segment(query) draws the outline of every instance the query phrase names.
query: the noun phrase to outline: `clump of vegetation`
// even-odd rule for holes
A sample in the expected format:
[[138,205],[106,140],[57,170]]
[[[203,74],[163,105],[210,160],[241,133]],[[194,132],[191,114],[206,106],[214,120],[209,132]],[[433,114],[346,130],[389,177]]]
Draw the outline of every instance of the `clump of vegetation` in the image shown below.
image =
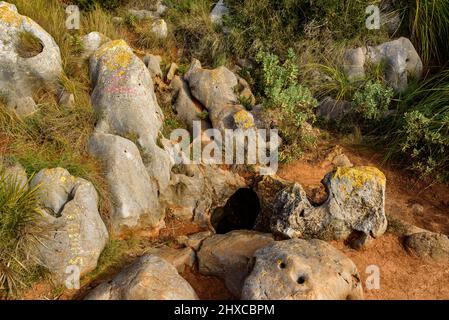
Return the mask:
[[19,290],[28,286],[41,275],[44,269],[39,266],[39,262],[35,254],[35,248],[38,243],[45,235],[45,230],[39,225],[38,220],[41,214],[38,201],[38,192],[39,186],[31,189],[14,175],[7,174],[4,168],[0,168],[0,294],[8,295],[17,293]]
[[20,57],[25,58],[30,58],[35,56],[39,54],[43,51],[43,46],[40,40],[32,33],[28,31],[24,31],[19,34],[17,46],[17,52]]
[[277,116],[281,133],[287,148],[294,146],[296,153],[300,153],[303,147],[310,145],[311,140],[310,133],[308,123],[313,123],[315,118],[314,113],[314,109],[317,105],[317,101],[312,95],[309,89],[299,84],[298,78],[299,74],[299,68],[296,62],[296,56],[292,49],[288,49],[287,60],[281,63],[277,55],[260,51],[255,60],[261,65],[261,83],[260,85],[263,89],[265,100],[265,105],[267,108],[276,109]]
[[82,10],[86,10],[87,11],[95,9],[97,6],[101,6],[103,8],[107,10],[112,10],[117,8],[122,5],[123,5],[128,1],[122,0],[74,0],[74,4],[78,5]]
[[358,113],[363,118],[366,120],[378,120],[382,117],[386,115],[386,113],[394,95],[393,89],[387,86],[380,82],[369,81],[364,84],[363,88],[355,93],[353,100],[355,106],[354,111]]

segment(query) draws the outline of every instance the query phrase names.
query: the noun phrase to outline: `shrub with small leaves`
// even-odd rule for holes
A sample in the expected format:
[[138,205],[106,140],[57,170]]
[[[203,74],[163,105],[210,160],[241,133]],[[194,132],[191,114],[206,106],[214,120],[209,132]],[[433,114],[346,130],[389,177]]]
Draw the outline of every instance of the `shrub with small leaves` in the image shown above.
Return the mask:
[[355,111],[361,115],[364,119],[369,120],[378,120],[384,116],[387,111],[393,97],[394,93],[393,89],[384,85],[380,82],[368,81],[361,90],[357,91],[354,95],[353,101],[355,106]]

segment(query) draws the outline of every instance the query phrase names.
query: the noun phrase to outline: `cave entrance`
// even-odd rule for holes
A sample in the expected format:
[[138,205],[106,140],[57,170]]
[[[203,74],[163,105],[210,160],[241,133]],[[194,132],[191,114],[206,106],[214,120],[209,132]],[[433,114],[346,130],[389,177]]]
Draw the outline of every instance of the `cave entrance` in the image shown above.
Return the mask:
[[232,195],[224,207],[217,208],[212,214],[211,219],[212,224],[218,234],[223,234],[235,230],[240,230],[244,229],[249,230],[253,229],[256,219],[260,212],[260,204],[258,196],[252,189],[246,188],[242,188]]

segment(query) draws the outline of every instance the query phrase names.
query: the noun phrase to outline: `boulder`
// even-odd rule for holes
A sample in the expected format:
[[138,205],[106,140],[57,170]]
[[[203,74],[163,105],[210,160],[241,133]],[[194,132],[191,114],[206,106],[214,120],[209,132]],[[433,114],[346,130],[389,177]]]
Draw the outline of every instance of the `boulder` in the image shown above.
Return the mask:
[[196,259],[195,253],[192,248],[176,249],[165,246],[160,247],[150,248],[146,249],[146,254],[151,254],[159,257],[172,264],[177,270],[180,273],[184,272],[186,267],[193,267]]
[[151,75],[154,80],[155,77],[159,77],[162,78],[162,71],[160,65],[162,61],[161,57],[157,55],[147,54],[144,58],[143,60],[145,64],[149,70]]
[[[7,105],[20,116],[26,116],[32,114],[35,110],[35,105],[32,96],[38,89],[45,88],[51,90],[58,90],[59,83],[59,79],[63,71],[60,50],[53,38],[41,27],[30,18],[19,14],[15,6],[0,0],[0,94],[6,97]],[[33,47],[21,45],[21,40],[24,36],[36,45]]]
[[156,179],[160,191],[164,190],[168,185],[170,177],[171,162],[168,153],[157,145],[157,141],[164,117],[156,99],[153,82],[149,71],[141,60],[135,55],[130,47],[122,40],[108,42],[99,48],[90,59],[90,69],[91,79],[94,87],[91,98],[94,109],[100,116],[95,132],[117,135],[126,138],[130,138],[135,140],[142,153],[142,157],[150,177]]
[[249,263],[255,251],[269,244],[274,241],[271,234],[266,234],[253,231],[243,230],[229,232],[226,234],[218,234],[208,238],[204,241],[198,254],[199,270],[200,274],[217,276],[225,280],[226,286],[236,297],[240,296],[244,280],[249,273]]
[[176,217],[187,220],[192,220],[199,225],[205,227],[211,227],[211,215],[214,209],[225,205],[228,200],[238,189],[246,187],[246,183],[244,179],[237,174],[230,171],[223,170],[216,166],[208,165],[180,165],[172,175],[169,188],[165,192],[161,194],[161,200],[165,209],[172,212]]
[[158,204],[158,195],[156,182],[150,177],[144,165],[137,147],[131,141],[115,135],[96,133],[91,137],[89,144],[89,152],[103,161],[106,178],[113,203],[111,219],[112,224],[116,232],[126,227],[131,228],[139,226],[139,222],[144,222],[150,226],[156,228],[160,226],[163,220],[163,216]]
[[213,24],[216,24],[221,25],[223,21],[223,16],[228,14],[229,13],[229,9],[228,8],[225,4],[223,0],[219,0],[215,5],[212,10],[210,14],[210,19]]
[[179,275],[175,267],[165,260],[154,255],[145,255],[128,267],[123,270],[111,281],[101,284],[89,293],[85,298],[87,300],[199,300],[191,285]]
[[222,66],[213,70],[203,69],[200,62],[194,59],[189,70],[185,76],[190,88],[192,94],[208,111],[211,122],[213,127],[223,132],[226,129],[236,129],[236,125],[234,119],[234,114],[240,111],[245,110],[243,106],[239,104],[235,89],[238,85],[238,80],[235,74],[226,68]]
[[407,249],[414,254],[422,258],[432,259],[439,262],[449,263],[449,239],[446,235],[430,232],[422,232],[409,235],[404,239],[404,244]]
[[48,235],[42,239],[36,249],[38,258],[54,275],[59,282],[63,282],[67,276],[67,268],[75,266],[79,267],[80,277],[96,268],[98,259],[108,240],[108,232],[98,210],[98,195],[92,183],[80,178],[73,177],[67,170],[60,168],[53,169],[42,169],[30,182],[31,189],[39,186],[39,197],[43,212],[43,216],[40,222],[44,229],[48,231]]
[[254,266],[250,274],[245,280],[242,292],[242,300],[330,300],[363,299],[363,289],[357,269],[354,263],[342,253],[327,243],[317,239],[311,240],[294,239],[285,241],[274,242],[256,251],[254,255]]
[[373,64],[386,63],[385,79],[396,91],[401,92],[407,88],[409,78],[420,78],[423,70],[423,65],[421,60],[413,45],[409,39],[403,37],[387,42],[375,47],[369,46],[365,48],[350,49],[345,52],[344,61],[345,70],[350,80],[354,80],[365,77],[365,64]]
[[104,35],[98,32],[90,32],[90,33],[86,35],[81,38],[83,48],[82,57],[86,59],[87,59],[105,43],[110,41],[110,39]]
[[374,167],[340,167],[324,176],[323,182],[328,192],[328,198],[325,203],[318,207],[311,206],[306,194],[301,185],[296,183],[286,188],[277,194],[273,204],[274,213],[271,222],[271,230],[288,238],[317,238],[325,240],[338,239],[346,239],[354,232],[363,233],[375,238],[380,236],[386,231],[387,223],[385,212],[385,195],[386,179],[383,173]]

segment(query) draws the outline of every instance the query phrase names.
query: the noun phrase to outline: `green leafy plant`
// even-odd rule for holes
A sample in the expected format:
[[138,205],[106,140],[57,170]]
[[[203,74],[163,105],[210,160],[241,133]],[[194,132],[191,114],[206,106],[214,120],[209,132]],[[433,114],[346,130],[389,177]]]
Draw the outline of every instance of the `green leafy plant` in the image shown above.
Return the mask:
[[30,279],[36,279],[36,272],[39,268],[39,262],[34,254],[36,245],[45,234],[45,230],[39,225],[38,220],[40,213],[38,201],[38,194],[39,186],[30,189],[14,175],[7,174],[4,168],[0,168],[0,293],[13,294],[29,284]]
[[355,106],[355,111],[362,116],[365,120],[379,120],[383,115],[384,117],[386,113],[394,95],[393,89],[384,85],[383,83],[379,82],[367,81],[361,90],[357,91],[354,95],[353,101]]

